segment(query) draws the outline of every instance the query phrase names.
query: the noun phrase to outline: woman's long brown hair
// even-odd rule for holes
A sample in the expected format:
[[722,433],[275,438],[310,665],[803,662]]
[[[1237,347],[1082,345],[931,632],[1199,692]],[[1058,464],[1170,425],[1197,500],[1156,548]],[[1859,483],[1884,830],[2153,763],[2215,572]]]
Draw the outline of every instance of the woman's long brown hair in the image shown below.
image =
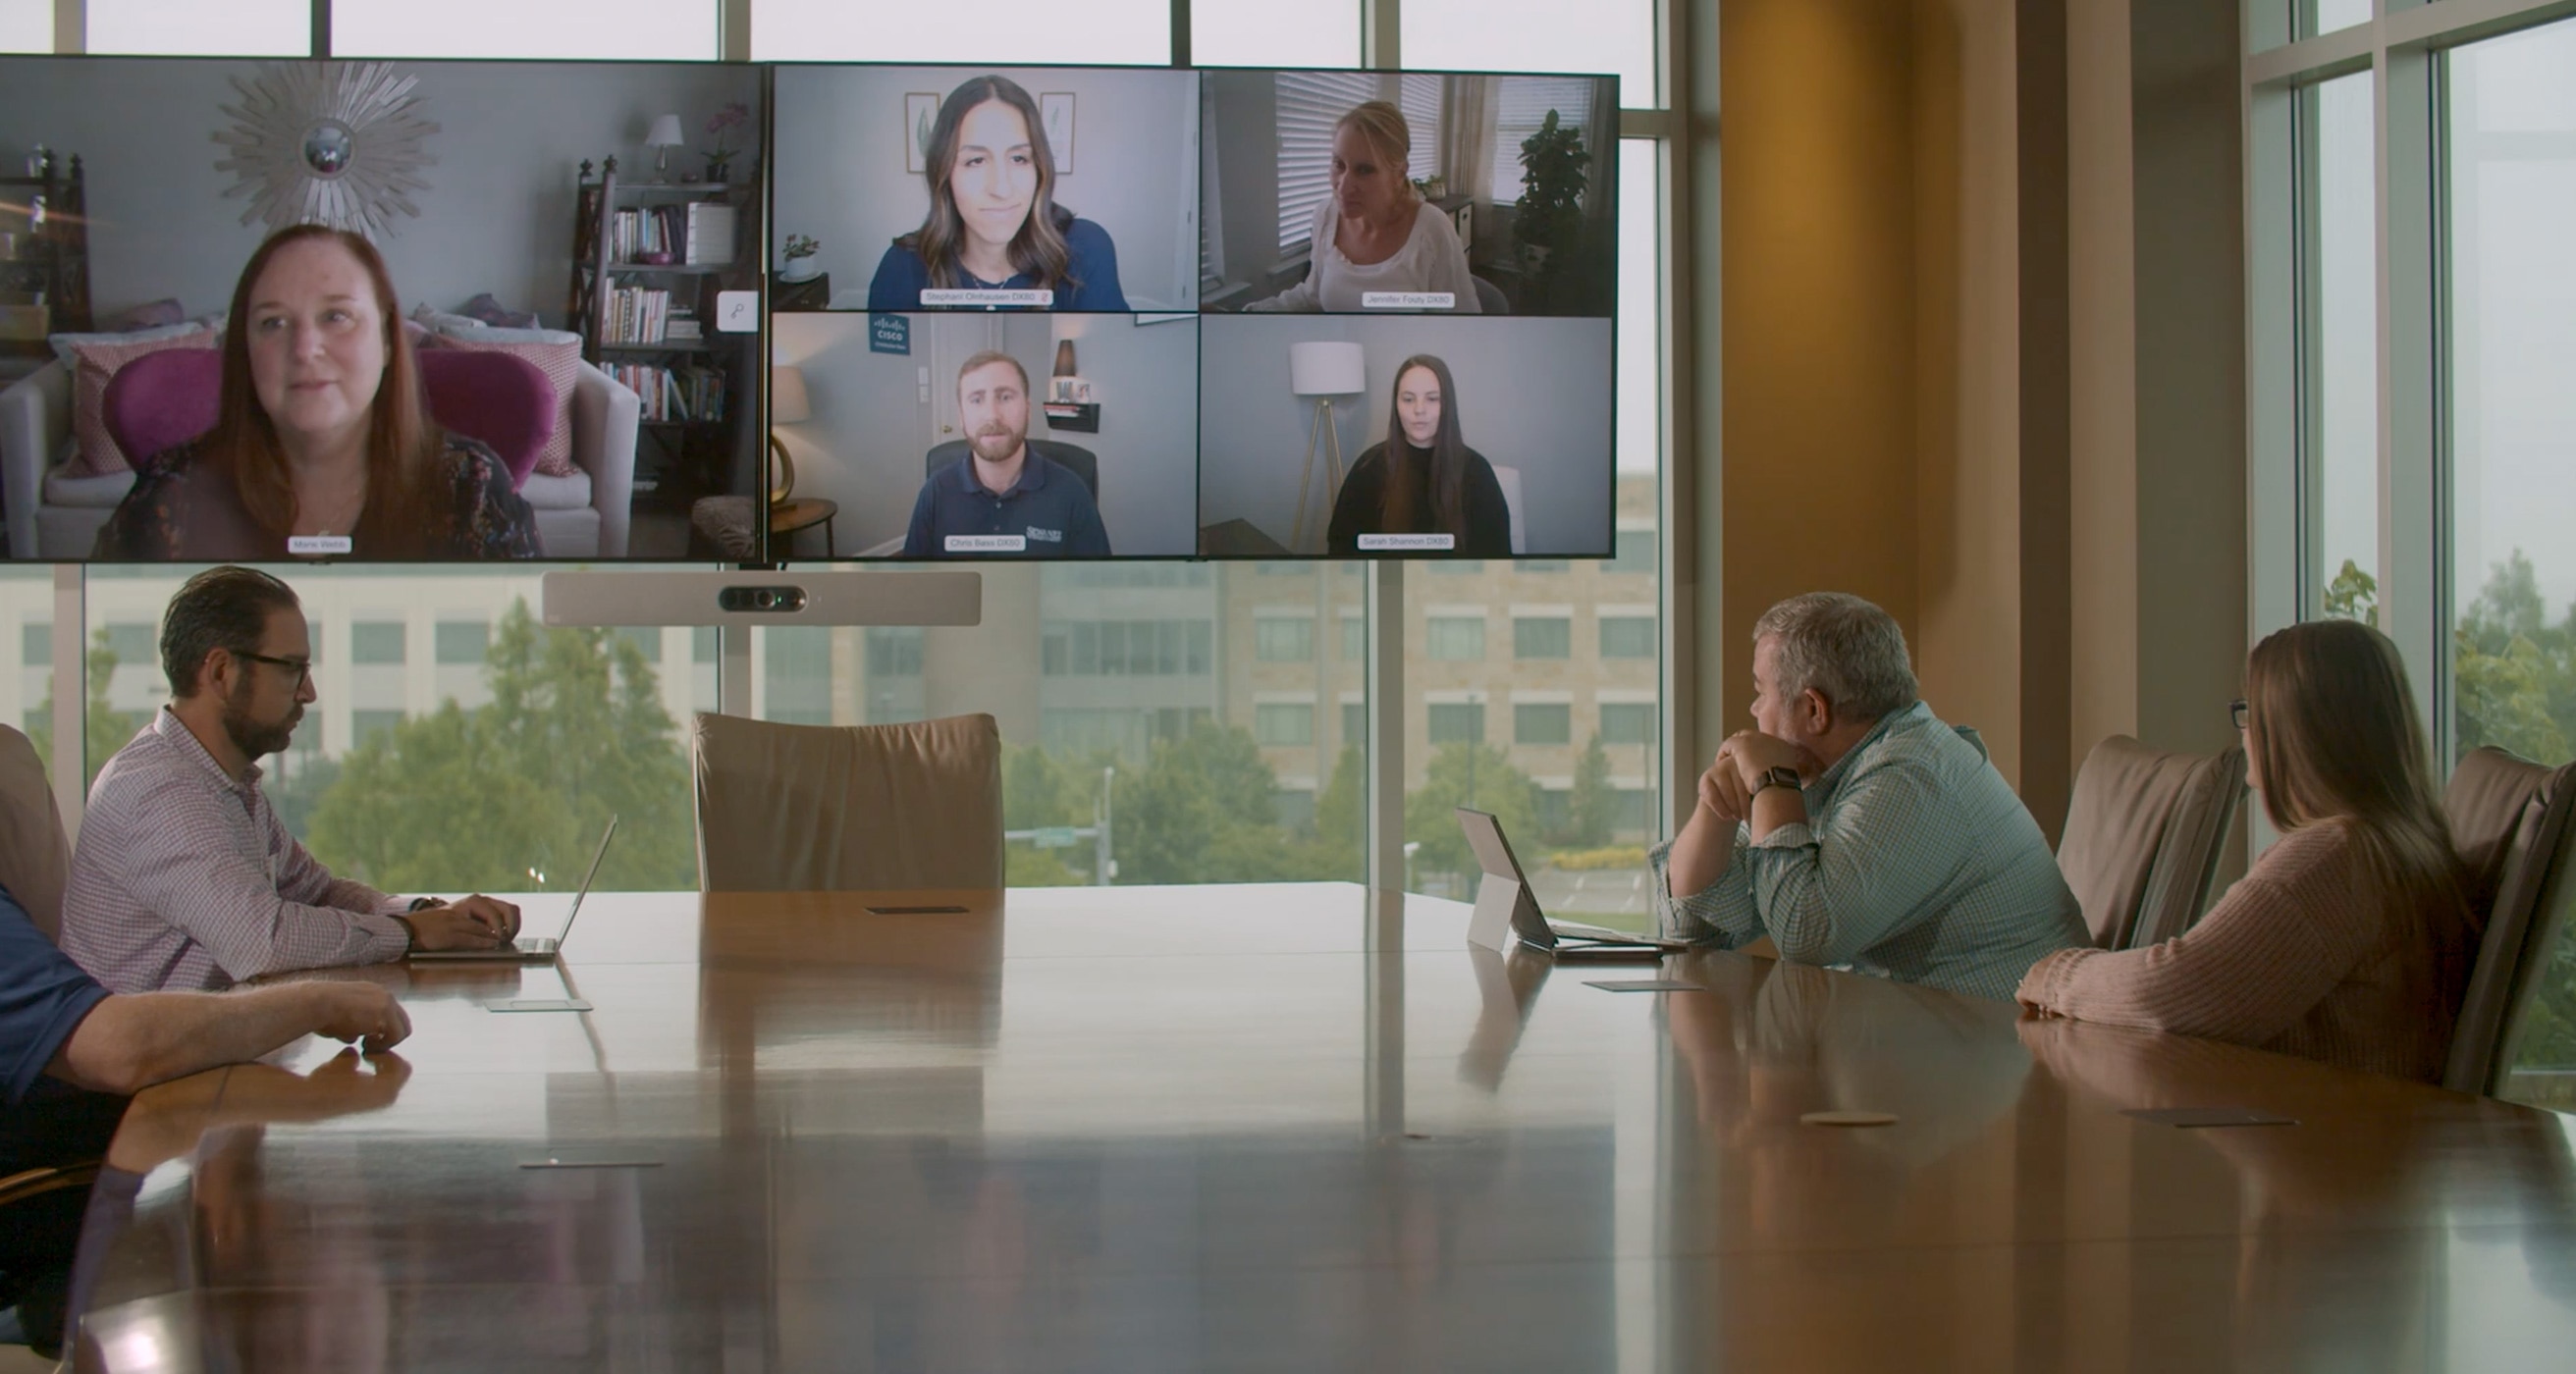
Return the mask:
[[1011,263],[1040,289],[1081,285],[1070,274],[1071,253],[1064,233],[1075,217],[1053,201],[1057,174],[1038,105],[1025,89],[1005,76],[987,75],[970,79],[953,90],[942,103],[934,122],[925,156],[930,207],[922,227],[897,242],[923,259],[933,288],[954,289],[960,278],[959,255],[966,232],[951,191],[962,121],[975,108],[989,101],[1001,101],[1019,112],[1028,131],[1037,181],[1027,216],[1007,247]]
[[[1453,534],[1462,550],[1468,537],[1465,507],[1465,490],[1468,464],[1454,383],[1446,363],[1434,355],[1413,355],[1397,366],[1391,388],[1389,422],[1382,455],[1387,469],[1381,496],[1381,530],[1410,531],[1416,507],[1427,491],[1437,532]],[[1428,452],[1413,446],[1405,433],[1397,404],[1407,373],[1417,369],[1428,370],[1436,380],[1441,396],[1440,418]]]
[[254,252],[236,284],[222,346],[222,374],[218,419],[206,442],[206,455],[228,471],[250,518],[282,548],[299,514],[291,477],[273,422],[260,402],[252,372],[248,338],[253,292],[271,259],[286,246],[309,240],[328,240],[351,252],[370,277],[383,328],[386,365],[369,410],[366,500],[351,542],[359,557],[398,557],[428,553],[434,533],[432,488],[446,436],[429,418],[415,353],[404,330],[392,281],[380,253],[363,236],[325,225],[303,224],[276,231]]
[[2358,621],[2330,619],[2296,625],[2269,635],[2253,649],[2247,665],[2248,747],[2268,818],[2282,832],[2333,819],[2350,825],[2385,890],[2400,894],[2425,918],[2436,939],[2446,984],[2455,998],[2465,990],[2479,917],[2466,906],[2466,890],[2401,656],[2387,636]]

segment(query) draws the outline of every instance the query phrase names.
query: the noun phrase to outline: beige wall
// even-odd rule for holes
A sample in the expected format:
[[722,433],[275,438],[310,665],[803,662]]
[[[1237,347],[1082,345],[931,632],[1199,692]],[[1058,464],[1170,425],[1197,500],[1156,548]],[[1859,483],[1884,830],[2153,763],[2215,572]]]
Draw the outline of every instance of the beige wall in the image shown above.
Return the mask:
[[1943,719],[1979,727],[2002,775],[2018,782],[2021,762],[2020,412],[2014,6],[2011,0],[1916,0],[1915,9],[1915,148],[1918,551],[1916,661],[1926,700]]
[[2071,730],[2076,757],[2104,736],[2137,733],[2139,653],[2137,618],[2138,579],[2135,258],[2130,229],[2134,208],[2128,5],[2077,2],[2068,12],[2070,189],[2069,193],[2072,441],[2072,525],[2074,537],[2073,691]]
[[2132,733],[2169,748],[2214,749],[2224,743],[2223,703],[2241,666],[2245,618],[2241,256],[2233,0],[2068,0],[1729,0],[1719,13],[1723,94],[1723,541],[1701,557],[1702,578],[1724,586],[1722,620],[1701,665],[1721,678],[1722,719],[1699,722],[1704,742],[1740,726],[1749,697],[1743,635],[1765,606],[1792,591],[1837,587],[1880,600],[1905,624],[1930,703],[1946,719],[1977,726],[2046,829],[2056,831],[2076,763],[2103,734]]
[[1719,50],[1725,126],[1723,157],[1723,534],[1712,554],[1722,560],[1722,606],[1717,642],[1703,644],[1702,670],[1719,676],[1720,719],[1698,724],[1704,751],[1749,722],[1749,629],[1764,609],[1785,595],[1822,588],[1849,591],[1882,603],[1916,636],[1918,575],[1914,305],[1912,22],[1909,5],[1894,0],[1730,0],[1719,8]]

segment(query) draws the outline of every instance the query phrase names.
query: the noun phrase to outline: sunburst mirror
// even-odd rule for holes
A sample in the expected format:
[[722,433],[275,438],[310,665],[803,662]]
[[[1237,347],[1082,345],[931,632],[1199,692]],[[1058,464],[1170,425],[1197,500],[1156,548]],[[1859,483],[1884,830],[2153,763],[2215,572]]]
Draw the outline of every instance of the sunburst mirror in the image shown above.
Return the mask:
[[430,189],[420,170],[436,162],[423,145],[440,127],[422,117],[416,77],[399,73],[391,62],[325,62],[261,68],[256,77],[232,79],[240,104],[219,107],[233,124],[210,135],[232,152],[214,165],[236,179],[223,196],[251,199],[240,223],[264,220],[272,230],[299,223],[319,223],[354,231],[372,240],[390,237],[395,216],[421,216],[411,193]]

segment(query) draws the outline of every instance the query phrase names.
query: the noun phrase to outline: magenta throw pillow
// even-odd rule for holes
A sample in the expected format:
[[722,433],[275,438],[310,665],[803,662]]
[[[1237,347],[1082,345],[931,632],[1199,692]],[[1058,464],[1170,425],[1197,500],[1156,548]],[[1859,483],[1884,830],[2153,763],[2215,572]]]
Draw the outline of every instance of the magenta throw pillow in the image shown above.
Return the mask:
[[538,467],[540,457],[556,433],[557,409],[553,386],[539,366],[511,353],[434,347],[419,350],[418,359],[431,415],[448,431],[482,441],[496,452],[510,471],[513,489],[519,488]]
[[573,398],[578,373],[582,360],[578,341],[553,342],[477,340],[466,334],[435,334],[421,349],[425,365],[429,356],[445,353],[486,353],[513,356],[530,363],[541,372],[552,388],[554,427],[537,456],[534,471],[557,477],[571,477],[579,471],[571,459]]
[[[148,456],[158,448],[132,449],[121,444],[108,420],[107,393],[125,370],[136,363],[171,353],[199,354],[219,367],[220,354],[215,350],[221,336],[213,331],[199,330],[176,336],[121,342],[85,342],[73,346],[74,384],[73,432],[78,449],[67,470],[74,476],[106,476],[130,469],[132,457]],[[205,424],[211,425],[211,409]]]
[[[510,472],[514,489],[524,483],[556,431],[557,408],[551,382],[534,364],[505,352],[425,349],[417,354],[430,417],[443,428],[490,445]],[[148,457],[209,431],[218,417],[222,354],[212,349],[179,348],[148,354],[123,365],[105,386],[102,407],[105,430],[124,454]]]

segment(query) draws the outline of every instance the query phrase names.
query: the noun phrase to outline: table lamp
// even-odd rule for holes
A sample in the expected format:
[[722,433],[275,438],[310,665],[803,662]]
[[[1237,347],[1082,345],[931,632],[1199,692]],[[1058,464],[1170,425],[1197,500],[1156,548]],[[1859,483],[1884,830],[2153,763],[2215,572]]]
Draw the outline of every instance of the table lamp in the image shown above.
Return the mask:
[[1291,343],[1289,350],[1292,392],[1297,396],[1314,398],[1309,443],[1301,476],[1296,521],[1292,527],[1291,550],[1302,550],[1308,491],[1319,445],[1325,450],[1328,480],[1321,509],[1327,526],[1343,475],[1332,397],[1361,394],[1366,390],[1364,350],[1362,344],[1342,340]]
[[685,141],[678,114],[663,114],[655,118],[645,140],[646,146],[654,148],[657,154],[656,166],[657,176],[667,181],[667,156],[669,147],[684,145]]
[[[801,423],[810,419],[810,403],[801,368],[794,366],[773,366],[770,375],[770,418],[773,425]],[[790,501],[795,480],[795,469],[786,449],[774,429],[767,440],[771,459],[768,475],[769,503],[774,508]]]

